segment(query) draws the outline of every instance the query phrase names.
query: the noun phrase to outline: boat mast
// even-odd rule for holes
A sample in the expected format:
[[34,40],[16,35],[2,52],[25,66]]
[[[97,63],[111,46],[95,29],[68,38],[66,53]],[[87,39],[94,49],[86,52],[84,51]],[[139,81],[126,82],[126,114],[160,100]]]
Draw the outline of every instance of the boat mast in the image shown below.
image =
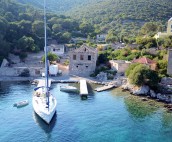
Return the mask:
[[49,94],[48,90],[48,86],[49,88],[48,84],[49,86],[48,81],[48,64],[47,49],[47,35],[46,26],[47,28],[46,19],[46,0],[44,0],[44,43],[45,41],[44,45],[45,44],[44,48],[46,49],[44,49],[45,55],[45,88],[47,100],[48,110],[49,108],[49,95],[48,92]]

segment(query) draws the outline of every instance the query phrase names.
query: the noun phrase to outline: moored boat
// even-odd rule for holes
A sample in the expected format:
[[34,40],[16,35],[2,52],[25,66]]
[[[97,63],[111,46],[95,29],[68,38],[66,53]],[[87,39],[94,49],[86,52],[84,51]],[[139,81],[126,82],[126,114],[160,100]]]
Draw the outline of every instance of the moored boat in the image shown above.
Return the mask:
[[13,105],[15,107],[21,107],[25,106],[29,104],[29,101],[27,100],[22,101],[18,102]]
[[72,86],[60,86],[60,91],[69,92],[78,92],[78,89],[76,87]]
[[48,59],[47,55],[48,55],[47,43],[46,26],[47,28],[46,19],[46,0],[44,0],[44,37],[45,35],[44,39],[45,45],[44,49],[45,53],[45,80],[42,80],[43,84],[43,86],[36,86],[38,87],[34,89],[35,91],[34,95],[33,93],[32,102],[34,111],[37,113],[40,118],[41,118],[48,124],[50,123],[54,115],[55,115],[57,103],[56,98],[50,93],[49,88],[48,70]]
[[38,93],[36,90],[36,92],[33,96],[32,102],[34,110],[38,115],[39,116],[48,124],[49,124],[53,117],[56,111],[56,108],[57,102],[54,96],[49,92],[48,96],[49,98],[49,104],[47,101],[47,97],[46,97],[44,92]]

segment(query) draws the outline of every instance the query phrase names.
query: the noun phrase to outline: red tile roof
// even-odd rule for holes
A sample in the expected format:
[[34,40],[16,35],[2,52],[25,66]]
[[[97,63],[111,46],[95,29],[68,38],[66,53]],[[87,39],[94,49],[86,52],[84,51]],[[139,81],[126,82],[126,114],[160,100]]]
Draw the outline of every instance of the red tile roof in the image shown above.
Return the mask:
[[144,57],[137,59],[135,59],[131,62],[135,63],[148,64],[155,64],[156,62],[148,58]]

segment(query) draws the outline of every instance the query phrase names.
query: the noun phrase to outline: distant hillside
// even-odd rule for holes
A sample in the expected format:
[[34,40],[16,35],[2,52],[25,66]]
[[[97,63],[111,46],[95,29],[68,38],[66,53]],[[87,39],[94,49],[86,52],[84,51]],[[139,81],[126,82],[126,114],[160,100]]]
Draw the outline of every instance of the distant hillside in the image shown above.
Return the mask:
[[[103,33],[108,31],[111,29],[115,29],[118,34],[121,32],[126,34],[125,35],[135,36],[138,32],[143,24],[150,21],[157,22],[162,23],[160,24],[166,25],[167,20],[171,17],[172,17],[172,4],[171,0],[116,0],[47,0],[49,10],[56,12],[61,14],[62,13],[70,16],[76,19],[88,21],[90,23],[94,24],[98,28],[98,32],[103,32]],[[43,0],[17,0],[20,2],[26,3],[30,3],[36,6],[41,7],[42,7],[43,3]]]
[[[94,3],[102,0],[47,0],[47,8],[52,11],[54,11],[58,13],[63,14],[67,11],[69,11],[74,8],[77,8],[79,6],[83,6],[87,4],[93,4],[91,3],[95,4]],[[26,4],[31,4],[38,7],[42,8],[43,6],[43,4],[44,0],[16,0],[19,2]]]
[[158,22],[165,24],[170,17],[172,17],[172,12],[171,14],[172,8],[172,4],[171,0],[120,0],[103,0],[100,2],[96,3],[89,5],[89,4],[84,6],[73,9],[66,14],[70,15],[75,18],[81,19],[85,18],[88,19],[94,23],[99,24],[97,25],[105,26],[104,28],[114,27],[119,28],[118,24],[122,25],[121,29],[126,29],[125,26],[128,29],[135,29],[135,28],[139,29],[144,23],[149,21]]
[[[68,13],[66,14],[71,15],[74,17],[81,18],[85,17],[86,18],[93,18],[96,20],[100,21],[105,20],[105,22],[111,20],[118,18],[126,19],[131,20],[136,20],[151,21],[153,20],[158,21],[162,21],[167,19],[171,17],[172,15],[171,13],[172,9],[172,4],[171,0],[119,0],[47,0],[47,8],[58,13]],[[16,0],[19,2],[24,3],[28,3],[34,5],[34,6],[43,7],[43,1],[45,0]]]

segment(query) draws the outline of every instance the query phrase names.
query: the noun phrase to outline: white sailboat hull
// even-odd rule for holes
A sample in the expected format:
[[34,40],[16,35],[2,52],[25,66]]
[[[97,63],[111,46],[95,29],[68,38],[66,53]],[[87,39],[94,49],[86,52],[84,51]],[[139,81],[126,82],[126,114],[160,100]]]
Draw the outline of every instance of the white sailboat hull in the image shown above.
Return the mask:
[[51,94],[49,98],[50,102],[49,108],[47,107],[45,98],[43,97],[38,97],[34,95],[32,100],[33,108],[36,114],[38,114],[38,116],[39,116],[48,124],[50,123],[56,111],[56,107],[57,103],[55,98],[54,98]]

